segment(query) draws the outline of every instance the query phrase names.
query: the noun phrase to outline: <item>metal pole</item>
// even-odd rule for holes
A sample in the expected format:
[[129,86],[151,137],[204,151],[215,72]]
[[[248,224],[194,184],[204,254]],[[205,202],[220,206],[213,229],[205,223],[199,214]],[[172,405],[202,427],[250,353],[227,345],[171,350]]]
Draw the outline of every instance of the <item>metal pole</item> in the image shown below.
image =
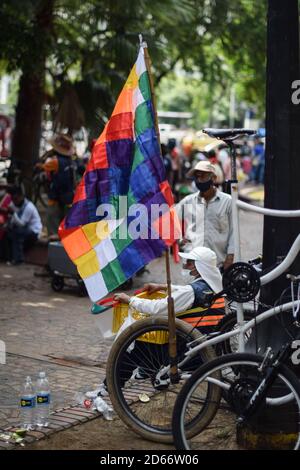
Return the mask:
[[[234,260],[236,262],[241,261],[240,236],[239,217],[239,213],[237,204],[238,198],[238,185],[236,165],[236,153],[235,148],[233,143],[228,143],[230,149],[231,167],[231,185],[232,207],[232,218],[234,238],[234,247],[235,245]],[[244,320],[243,303],[237,303],[237,324],[240,329],[244,324]],[[238,350],[240,352],[245,352],[245,343],[244,334],[240,332],[238,338],[239,345]]]
[[[166,267],[167,283],[168,305],[168,314],[169,336],[169,347],[170,369],[170,379],[172,383],[179,383],[179,378],[177,366],[177,355],[176,332],[176,327],[174,307],[174,300],[172,296],[171,289],[171,275],[170,264],[169,247],[166,252]],[[160,138],[156,105],[156,102],[154,88],[153,79],[151,71],[151,60],[148,51],[147,44],[141,40],[142,38],[140,34],[140,44],[144,51],[145,62],[149,78],[150,87],[153,107],[154,120],[159,147],[160,149]]]

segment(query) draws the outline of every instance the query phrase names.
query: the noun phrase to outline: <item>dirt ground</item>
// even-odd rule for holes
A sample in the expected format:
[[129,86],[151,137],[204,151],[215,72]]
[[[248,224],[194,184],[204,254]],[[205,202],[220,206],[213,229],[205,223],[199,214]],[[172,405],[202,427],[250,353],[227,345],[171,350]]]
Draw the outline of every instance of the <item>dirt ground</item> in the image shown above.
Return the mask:
[[126,427],[119,418],[115,417],[113,421],[105,421],[101,416],[91,421],[54,434],[47,438],[32,444],[25,447],[24,450],[117,450],[172,450],[175,446],[161,444],[148,441],[142,438]]

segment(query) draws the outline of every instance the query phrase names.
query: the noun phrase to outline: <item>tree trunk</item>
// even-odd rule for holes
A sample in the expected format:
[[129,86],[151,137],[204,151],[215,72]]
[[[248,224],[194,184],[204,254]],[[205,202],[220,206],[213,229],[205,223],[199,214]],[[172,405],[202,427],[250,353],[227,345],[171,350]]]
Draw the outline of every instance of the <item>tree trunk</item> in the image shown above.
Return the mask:
[[22,176],[30,178],[32,174],[33,165],[39,157],[39,149],[41,133],[42,113],[42,109],[44,98],[44,71],[39,74],[29,73],[24,72],[20,79],[20,84],[18,102],[16,110],[15,127],[12,142],[12,158],[17,168],[21,170]]
[[[292,82],[300,78],[299,61],[299,33],[298,4],[297,0],[290,0],[287,6],[280,0],[269,0],[268,17],[267,58],[266,128],[265,200],[265,207],[284,210],[300,209],[300,160],[299,156],[300,144],[300,105],[292,104]],[[270,267],[286,255],[295,239],[300,232],[300,218],[288,219],[269,217],[265,216],[264,221],[263,256],[263,264],[264,268]],[[275,350],[281,347],[286,338],[286,334],[281,324],[274,317],[268,321],[263,323],[259,330],[258,343],[263,349],[268,346],[272,346]],[[271,306],[280,297],[281,293],[289,284],[285,273],[277,279],[262,289],[261,302]],[[288,272],[300,273],[300,259],[299,255]]]
[[24,69],[20,78],[18,101],[16,109],[15,124],[12,141],[12,159],[16,166],[21,172],[21,178],[25,177],[24,182],[27,194],[30,196],[31,190],[31,184],[28,182],[32,175],[33,167],[39,156],[42,121],[42,110],[44,101],[45,67],[47,52],[47,42],[50,42],[49,36],[52,32],[53,20],[53,12],[54,0],[42,0],[38,5],[35,17],[35,23],[37,34],[42,38],[45,44],[41,44],[40,51],[39,61]]
[[[292,104],[292,81],[300,79],[299,66],[299,37],[298,0],[291,0],[287,3],[280,0],[268,0],[267,64],[266,129],[265,201],[265,207],[283,210],[299,209],[300,195],[299,179],[300,175],[300,160],[299,156],[300,144],[300,105]],[[282,415],[281,433],[278,428],[279,411],[273,414],[271,407],[262,407],[258,416],[251,419],[251,427],[242,426],[237,429],[237,442],[245,448],[259,450],[261,444],[263,449],[279,449],[281,444],[291,444],[290,439],[293,435],[293,419],[289,420],[295,411],[291,404],[287,404],[279,410]],[[264,221],[263,256],[263,268],[269,268],[288,252],[294,240],[300,232],[300,220],[270,217],[265,216]],[[247,344],[247,349],[254,349],[257,344],[262,355],[268,346],[275,352],[280,350],[283,345],[291,341],[291,335],[287,333],[287,327],[290,333],[296,332],[291,313],[285,312],[274,317],[261,323],[253,332]],[[263,286],[260,301],[267,305],[273,306],[276,300],[280,298],[282,291],[289,286],[285,273],[270,284]],[[300,270],[299,254],[296,260],[288,272],[298,274]],[[276,392],[279,396],[284,395],[285,390],[276,388]],[[282,297],[283,302],[291,300]],[[290,359],[287,364],[292,367]]]

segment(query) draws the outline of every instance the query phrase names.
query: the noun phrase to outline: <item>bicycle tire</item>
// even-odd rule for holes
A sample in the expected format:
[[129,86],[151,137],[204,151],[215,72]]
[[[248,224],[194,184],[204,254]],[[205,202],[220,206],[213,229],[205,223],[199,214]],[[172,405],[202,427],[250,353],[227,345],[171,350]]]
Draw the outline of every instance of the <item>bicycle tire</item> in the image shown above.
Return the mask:
[[[181,384],[167,386],[161,390],[155,388],[154,378],[159,369],[165,365],[168,358],[167,350],[164,354],[161,348],[152,346],[136,340],[146,333],[155,332],[167,333],[168,329],[168,318],[148,318],[136,322],[121,333],[112,346],[107,363],[107,372],[106,379],[111,401],[116,412],[125,424],[142,437],[155,442],[172,443],[173,439],[171,424],[174,398],[177,394]],[[152,395],[148,403],[142,404],[126,397],[129,390],[125,387],[129,379],[124,380],[124,376],[128,377],[135,366],[142,367],[147,371],[143,380],[138,381],[137,385],[141,391],[145,390]],[[201,333],[194,329],[184,321],[176,319],[176,328],[178,353],[181,357],[186,349],[186,343],[201,337]],[[195,360],[207,361],[216,356],[212,348],[202,350],[200,355]],[[136,350],[135,354],[138,359],[136,363],[128,354],[128,347],[134,343]],[[214,405],[205,410],[206,420],[210,420],[210,414],[214,413]],[[210,392],[216,401],[220,400],[220,395],[214,395],[214,387],[211,387]],[[193,426],[198,423],[192,423],[192,432],[198,432]]]
[[[258,376],[257,369],[261,363],[263,358],[255,354],[238,353],[220,357],[199,367],[182,387],[175,403],[172,422],[172,426],[176,450],[200,450],[204,447],[213,450],[219,450],[223,438],[223,444],[226,449],[236,449],[235,444],[241,449],[234,441],[234,432],[236,437],[236,420],[232,419],[232,415],[240,413],[239,407],[243,407],[243,395],[246,385],[254,388],[251,393],[256,390],[254,381],[257,379],[256,385],[261,382],[262,378]],[[206,378],[210,376],[210,380],[214,380],[213,374],[218,373],[218,377],[223,377],[220,371],[221,367],[226,371],[233,367],[233,374],[240,374],[239,382],[229,385],[229,379],[224,377],[224,383],[234,390],[235,385],[240,385],[239,391],[240,395],[230,395],[238,397],[239,403],[235,402],[227,403],[223,400],[211,422],[202,429],[204,435],[189,437],[185,429],[185,414],[188,409],[189,416],[197,399],[192,397],[196,389],[204,383]],[[297,412],[288,414],[294,421],[293,425],[294,433],[287,434],[287,439],[282,433],[282,443],[284,449],[291,444],[294,449],[298,449],[300,444],[300,383],[298,377],[284,364],[279,366],[276,382],[281,380],[294,396],[295,407]],[[280,430],[288,424],[279,415],[276,424],[276,432],[266,428],[265,441],[261,441],[260,448],[264,450],[268,436],[280,435]],[[252,366],[256,372],[256,379],[253,371],[244,378],[241,372]],[[281,407],[276,406],[272,407],[272,416]],[[211,423],[219,411],[215,427]],[[222,435],[218,434],[218,426],[224,434]],[[244,379],[244,390],[240,387]],[[229,429],[230,425],[234,431],[230,433]],[[272,396],[272,389],[267,393]],[[280,444],[277,438],[276,445]],[[209,435],[209,446],[207,441]],[[285,402],[282,406],[286,406]]]

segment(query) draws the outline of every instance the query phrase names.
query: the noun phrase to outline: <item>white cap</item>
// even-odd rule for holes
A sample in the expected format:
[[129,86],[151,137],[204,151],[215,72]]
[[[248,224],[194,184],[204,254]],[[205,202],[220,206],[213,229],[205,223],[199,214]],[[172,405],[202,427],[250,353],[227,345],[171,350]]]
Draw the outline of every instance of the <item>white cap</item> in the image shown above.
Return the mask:
[[201,276],[203,280],[207,282],[211,289],[216,293],[222,291],[222,277],[220,272],[217,266],[217,257],[214,251],[209,248],[205,247],[197,247],[187,253],[179,252],[179,256],[181,256],[181,258],[193,260],[195,261],[195,266],[198,272]]
[[46,373],[44,372],[39,372],[39,377],[41,378],[45,378],[46,377]]
[[193,168],[187,173],[187,177],[191,177],[194,176],[195,171],[209,172],[214,174],[215,176],[216,174],[216,170],[215,166],[208,161],[201,161],[197,163],[194,168]]

